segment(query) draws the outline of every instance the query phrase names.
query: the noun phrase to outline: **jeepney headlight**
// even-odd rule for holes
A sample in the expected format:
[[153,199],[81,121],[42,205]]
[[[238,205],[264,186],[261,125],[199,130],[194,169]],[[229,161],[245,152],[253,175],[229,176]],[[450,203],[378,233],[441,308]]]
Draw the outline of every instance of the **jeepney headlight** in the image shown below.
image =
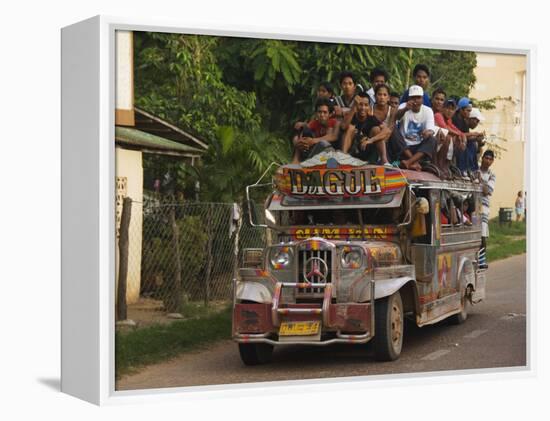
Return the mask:
[[341,265],[343,269],[356,269],[361,267],[363,263],[363,254],[361,249],[360,249],[347,246],[343,248],[341,255]]
[[282,269],[286,268],[290,265],[292,257],[292,253],[290,248],[285,246],[286,247],[277,247],[272,249],[270,255],[270,262],[273,269]]

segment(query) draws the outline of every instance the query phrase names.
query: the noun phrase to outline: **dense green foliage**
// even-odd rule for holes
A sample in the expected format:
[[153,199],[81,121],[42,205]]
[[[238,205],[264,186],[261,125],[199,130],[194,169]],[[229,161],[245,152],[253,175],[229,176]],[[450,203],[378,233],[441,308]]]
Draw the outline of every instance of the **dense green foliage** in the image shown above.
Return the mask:
[[476,80],[473,71],[476,65],[476,53],[470,52],[327,43],[135,32],[135,105],[166,119],[203,139],[211,146],[198,170],[188,168],[175,160],[168,164],[152,157],[145,160],[145,172],[154,172],[159,179],[169,171],[178,189],[185,191],[187,198],[193,198],[196,181],[201,183],[201,200],[231,201],[239,199],[246,184],[253,183],[272,161],[288,161],[291,152],[290,145],[291,128],[295,121],[309,118],[313,110],[312,106],[318,83],[330,80],[338,91],[338,77],[341,71],[352,71],[365,89],[370,86],[368,76],[373,67],[383,67],[389,72],[391,88],[401,93],[412,81],[412,70],[417,63],[426,63],[432,69],[432,87],[444,87],[449,95],[466,96]]

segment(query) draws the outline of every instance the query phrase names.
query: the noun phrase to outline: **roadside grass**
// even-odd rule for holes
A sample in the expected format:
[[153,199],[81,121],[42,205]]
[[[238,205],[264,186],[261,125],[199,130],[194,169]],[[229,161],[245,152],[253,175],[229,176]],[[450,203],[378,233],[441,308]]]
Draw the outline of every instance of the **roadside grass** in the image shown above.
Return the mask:
[[499,225],[497,217],[489,221],[489,235],[487,249],[487,258],[489,263],[517,254],[521,254],[526,252],[526,225],[525,221],[517,222],[513,221],[510,226],[507,224]]
[[227,305],[217,312],[205,313],[202,309],[203,316],[190,319],[175,321],[169,324],[159,324],[127,332],[117,331],[115,335],[115,373],[118,380],[122,375],[133,373],[140,367],[169,359],[176,356],[182,352],[198,348],[212,342],[224,339],[230,339],[231,333],[231,306]]

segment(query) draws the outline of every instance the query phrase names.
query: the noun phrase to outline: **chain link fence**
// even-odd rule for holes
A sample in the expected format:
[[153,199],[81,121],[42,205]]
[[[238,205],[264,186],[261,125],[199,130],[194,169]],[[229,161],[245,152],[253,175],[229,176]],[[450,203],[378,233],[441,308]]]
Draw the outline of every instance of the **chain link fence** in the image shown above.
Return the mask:
[[[232,296],[232,280],[241,261],[241,249],[249,247],[263,247],[266,241],[265,230],[249,226],[245,208],[229,203],[171,203],[158,199],[141,202],[132,201],[131,219],[128,232],[127,275],[128,292],[134,291],[129,303],[149,299],[156,303],[157,309],[160,305],[166,313],[180,313],[183,305],[190,301],[199,301],[207,304],[212,301],[229,300]],[[123,256],[117,256],[117,265]]]

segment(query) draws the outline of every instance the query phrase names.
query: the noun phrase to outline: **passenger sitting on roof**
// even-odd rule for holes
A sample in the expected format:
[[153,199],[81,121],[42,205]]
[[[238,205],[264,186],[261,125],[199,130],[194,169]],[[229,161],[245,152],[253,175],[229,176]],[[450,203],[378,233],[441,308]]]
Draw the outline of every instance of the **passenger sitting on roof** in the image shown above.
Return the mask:
[[400,131],[405,141],[406,146],[402,154],[401,168],[421,170],[420,161],[426,159],[432,159],[436,146],[434,116],[431,108],[423,105],[423,97],[424,93],[423,88],[417,85],[413,85],[408,90],[409,100],[405,103],[401,104],[396,117],[399,118],[399,125]]
[[435,135],[437,143],[435,158],[435,163],[443,174],[448,174],[448,168],[453,156],[453,147],[452,138],[448,130],[445,126],[441,112],[442,112],[446,98],[446,92],[441,88],[437,88],[432,93],[431,101],[432,103],[432,109],[434,114],[435,130],[436,131]]
[[453,99],[447,99],[444,103],[441,112],[437,112],[434,114],[434,118],[436,126],[444,128],[449,130],[449,136],[451,136],[453,140],[453,146],[454,150],[461,151],[465,149],[466,145],[466,137],[464,133],[453,124],[452,118],[456,110],[456,101]]
[[376,67],[371,72],[369,78],[371,85],[371,87],[366,91],[369,96],[372,104],[376,102],[375,94],[375,90],[377,86],[387,84],[389,80],[389,76],[387,72],[382,68]]
[[298,163],[321,152],[325,148],[330,147],[332,142],[336,141],[339,128],[339,124],[337,120],[330,117],[332,109],[330,102],[326,98],[322,98],[316,101],[316,110],[317,118],[307,123],[297,123],[295,127],[296,133],[293,139],[294,151],[292,163]]
[[[416,85],[420,86],[423,90],[422,96],[424,105],[430,107],[432,106],[430,98],[427,92],[430,82],[430,72],[428,67],[424,64],[417,64],[413,70],[413,76]],[[409,99],[409,91],[410,90],[406,89],[400,99],[400,103],[406,103]]]
[[[325,81],[320,83],[317,90],[317,96],[313,104],[313,114],[310,120],[314,120],[316,116],[316,111],[315,106],[318,99],[324,98],[328,100],[331,105],[332,105],[333,109],[330,116],[332,119],[334,116],[334,107],[336,104],[336,100],[334,94],[334,90],[331,84]],[[303,121],[299,121],[295,123],[294,127],[298,132],[304,123]]]
[[[475,130],[480,123],[485,120],[485,119],[478,108],[472,108],[469,117],[468,122],[468,126],[470,130]],[[479,160],[479,155],[481,154],[481,150],[485,144],[485,136],[486,138],[485,132],[475,132],[479,135],[472,138],[477,142],[477,155],[476,160]]]
[[392,91],[390,94],[389,103],[392,108],[396,109],[399,107],[400,101],[400,96],[398,92]]
[[340,76],[339,81],[342,92],[342,95],[334,97],[336,101],[335,110],[335,114],[336,118],[340,119],[344,118],[346,114],[350,111],[353,105],[354,101],[356,97],[356,82],[353,73],[347,71],[341,73]]
[[478,139],[483,137],[482,133],[471,131],[469,118],[472,110],[472,104],[468,97],[463,97],[457,102],[458,109],[453,116],[453,124],[464,133],[467,139],[466,147],[464,151],[455,153],[457,166],[465,175],[469,171],[475,171],[479,168],[477,160],[478,146]]
[[383,125],[377,118],[373,116],[368,93],[362,92],[357,95],[351,110],[344,120],[342,126],[346,128],[343,142],[342,151],[347,153],[348,151],[354,156],[370,163],[377,163],[379,159],[381,164],[389,164],[386,151],[386,140],[388,140],[391,134],[391,130]]

